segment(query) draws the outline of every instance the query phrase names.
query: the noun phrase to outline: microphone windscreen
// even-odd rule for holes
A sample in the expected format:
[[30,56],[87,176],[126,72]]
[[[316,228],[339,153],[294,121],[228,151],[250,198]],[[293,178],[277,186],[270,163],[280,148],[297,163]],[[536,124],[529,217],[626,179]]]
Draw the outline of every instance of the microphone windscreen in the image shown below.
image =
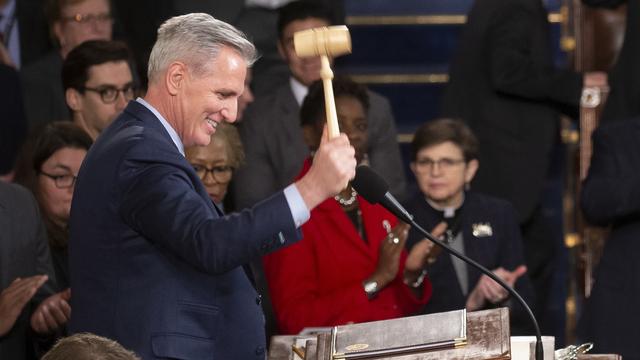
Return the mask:
[[363,197],[372,204],[376,204],[383,200],[387,192],[389,187],[386,181],[370,167],[365,165],[361,165],[356,168],[356,175],[352,182],[353,188]]

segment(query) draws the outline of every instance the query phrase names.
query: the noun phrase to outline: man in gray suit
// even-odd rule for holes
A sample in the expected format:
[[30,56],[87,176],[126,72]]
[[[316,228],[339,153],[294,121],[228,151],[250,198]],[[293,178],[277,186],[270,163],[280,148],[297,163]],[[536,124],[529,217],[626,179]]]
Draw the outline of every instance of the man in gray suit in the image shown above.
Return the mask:
[[[312,28],[331,25],[332,15],[330,11],[321,5],[307,2],[296,1],[281,8],[278,23],[278,50],[283,59],[287,62],[291,75],[289,81],[273,90],[270,95],[256,98],[255,102],[248,108],[239,128],[246,152],[246,165],[240,168],[234,178],[234,199],[237,210],[254,204],[288,185],[300,171],[304,160],[310,153],[303,139],[299,116],[300,105],[306,95],[308,86],[320,78],[320,58],[299,58],[295,53],[293,46],[293,36],[295,32]],[[390,185],[391,192],[397,196],[403,196],[405,183],[399,148],[396,138],[395,122],[388,101],[379,95],[369,91],[370,102],[369,119],[369,141],[368,158],[370,165],[380,173]]]
[[28,341],[31,314],[36,304],[53,293],[53,281],[54,277],[45,229],[40,217],[37,203],[29,191],[19,186],[0,181],[0,241],[0,306],[0,359],[29,359],[33,358],[32,349]]

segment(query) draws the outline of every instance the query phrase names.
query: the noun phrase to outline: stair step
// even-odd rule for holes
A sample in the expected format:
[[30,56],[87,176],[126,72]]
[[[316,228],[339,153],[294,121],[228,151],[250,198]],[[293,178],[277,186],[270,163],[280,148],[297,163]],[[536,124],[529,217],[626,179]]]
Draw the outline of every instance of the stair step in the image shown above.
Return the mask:
[[354,26],[350,29],[352,40],[352,51],[350,55],[339,58],[340,66],[351,67],[361,66],[372,67],[383,67],[388,64],[399,67],[414,67],[422,65],[427,66],[431,64],[448,64],[454,52],[461,27],[460,25],[444,25],[426,28],[422,26],[410,25],[401,25],[399,26]]
[[[473,0],[376,0],[344,0],[346,16],[391,15],[417,15],[440,14],[467,14],[473,4]],[[562,6],[562,0],[543,0],[544,4],[549,11],[557,11]]]

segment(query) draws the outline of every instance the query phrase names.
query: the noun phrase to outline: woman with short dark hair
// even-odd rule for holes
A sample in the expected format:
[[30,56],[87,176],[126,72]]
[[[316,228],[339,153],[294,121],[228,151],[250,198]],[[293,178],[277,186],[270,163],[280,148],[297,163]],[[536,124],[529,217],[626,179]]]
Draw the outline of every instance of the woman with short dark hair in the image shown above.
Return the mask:
[[[505,201],[470,191],[469,185],[479,167],[478,154],[478,141],[473,133],[462,121],[450,119],[437,119],[424,124],[416,131],[411,146],[411,169],[416,178],[420,195],[411,197],[405,207],[414,215],[416,222],[427,228],[443,222],[447,225],[443,241],[488,268],[510,285],[514,285],[528,303],[532,304],[533,290],[526,272],[524,261],[521,236],[514,209],[511,204]],[[505,289],[485,275],[452,255],[440,253],[440,247],[433,248],[429,241],[416,231],[411,230],[407,242],[409,250],[418,246],[430,248],[430,260],[425,268],[433,285],[433,297],[424,309],[425,313],[443,312],[463,308],[472,311],[501,306],[513,306],[512,319],[512,333],[527,333],[530,326],[525,310],[518,304],[512,304]]]

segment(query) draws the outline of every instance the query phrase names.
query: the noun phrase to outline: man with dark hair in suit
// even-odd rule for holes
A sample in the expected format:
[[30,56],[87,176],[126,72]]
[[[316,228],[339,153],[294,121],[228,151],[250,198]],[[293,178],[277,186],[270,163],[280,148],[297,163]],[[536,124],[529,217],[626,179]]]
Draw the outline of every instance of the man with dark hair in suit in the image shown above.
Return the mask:
[[542,195],[547,175],[552,150],[558,135],[559,111],[568,108],[576,112],[583,86],[606,85],[606,74],[598,73],[583,75],[570,71],[555,70],[553,66],[547,12],[541,0],[476,0],[470,11],[459,41],[458,49],[450,68],[450,81],[444,95],[443,116],[463,119],[475,132],[480,142],[480,167],[472,186],[475,190],[508,200],[514,205],[519,214],[518,219],[522,229],[528,272],[534,284],[538,311],[545,310],[553,272],[555,245],[541,210]]
[[[290,80],[271,91],[271,95],[263,96],[257,95],[255,101],[247,110],[239,128],[246,150],[247,161],[245,166],[239,169],[234,180],[235,189],[234,196],[236,208],[240,209],[254,204],[276,191],[281,190],[300,172],[302,164],[309,154],[308,148],[304,143],[298,110],[312,82],[320,79],[320,57],[300,58],[295,53],[293,45],[293,36],[295,32],[332,24],[332,15],[330,10],[318,4],[305,1],[296,1],[286,5],[279,10],[278,29],[278,51],[288,65],[290,73]],[[379,95],[369,91],[370,102],[368,135],[370,143],[367,151],[368,163],[381,174],[390,185],[390,191],[397,196],[403,196],[405,188],[405,180],[396,133],[395,123],[388,100]]]
[[67,105],[71,109],[73,122],[80,127],[95,141],[98,136],[121,112],[129,101],[134,98],[135,86],[130,64],[131,58],[127,47],[123,42],[100,40],[91,40],[83,43],[73,49],[63,63],[62,72],[62,79]]
[[98,138],[85,159],[76,184],[70,219],[70,261],[73,315],[70,324],[71,332],[90,332],[116,340],[145,359],[164,358],[197,359],[265,359],[264,321],[258,296],[242,267],[251,260],[300,239],[299,226],[309,219],[309,210],[340,191],[355,174],[354,150],[344,134],[332,139],[325,138],[307,175],[250,209],[226,217],[211,200],[201,180],[184,156],[184,147],[208,144],[219,122],[235,122],[238,98],[243,91],[246,70],[256,59],[255,48],[242,33],[228,24],[201,13],[171,18],[160,27],[157,40],[151,52],[148,69],[149,87],[146,96],[130,102],[124,112]]

